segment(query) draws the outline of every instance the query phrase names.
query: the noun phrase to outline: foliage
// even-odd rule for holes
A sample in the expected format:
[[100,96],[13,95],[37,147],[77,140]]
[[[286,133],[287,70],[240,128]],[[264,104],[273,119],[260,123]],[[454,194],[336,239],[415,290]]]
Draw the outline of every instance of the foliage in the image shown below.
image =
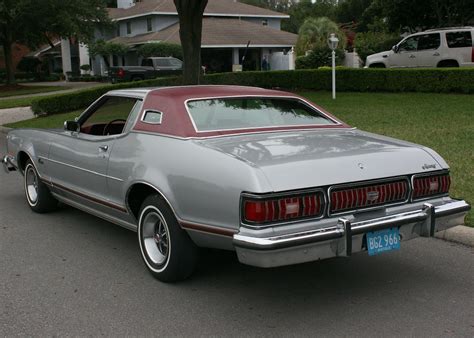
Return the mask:
[[[312,49],[309,54],[305,56],[301,56],[296,59],[296,69],[315,69],[321,67],[328,66],[332,66],[332,50],[327,47],[317,47]],[[336,64],[341,65],[344,58],[344,51],[340,49],[336,49]]]
[[101,0],[1,0],[0,5],[0,43],[4,49],[7,72],[7,82],[14,82],[11,45],[16,42],[35,48],[45,43],[52,44],[51,37],[74,37],[83,42],[89,42],[94,36],[95,28],[105,26],[110,23],[105,6],[105,2]]
[[402,39],[398,34],[379,33],[375,32],[368,32],[366,33],[357,33],[354,43],[354,46],[360,58],[365,62],[367,56],[376,53],[389,50]]
[[177,44],[162,42],[158,43],[148,43],[143,45],[138,48],[138,54],[144,57],[166,57],[171,56],[180,59],[183,57],[183,52],[181,46]]
[[404,31],[413,32],[430,28],[457,26],[463,26],[471,23],[474,19],[474,1],[458,0],[429,0],[421,1],[399,0],[373,0],[372,4],[367,8],[364,14],[364,20],[367,24],[367,28],[370,29],[370,25],[377,21],[386,18],[387,27],[391,31],[396,31],[400,30]]
[[327,44],[327,40],[331,33],[335,33],[339,40],[338,49],[343,50],[346,44],[346,37],[337,24],[326,17],[321,17],[317,18],[309,18],[305,20],[299,31],[296,48],[297,55],[304,55],[306,51],[312,50],[316,48],[320,49],[325,48],[329,49]]
[[23,57],[20,61],[17,66],[17,70],[24,72],[31,73],[37,72],[39,65],[40,67],[41,62],[38,58],[28,57]]
[[337,2],[336,0],[319,0],[313,3],[311,0],[302,0],[292,4],[288,11],[290,18],[282,22],[282,29],[294,33],[298,33],[305,20],[309,18],[323,17],[327,17],[333,20],[335,19],[335,10]]
[[91,70],[91,66],[88,64],[84,64],[80,66],[80,69],[87,72]]

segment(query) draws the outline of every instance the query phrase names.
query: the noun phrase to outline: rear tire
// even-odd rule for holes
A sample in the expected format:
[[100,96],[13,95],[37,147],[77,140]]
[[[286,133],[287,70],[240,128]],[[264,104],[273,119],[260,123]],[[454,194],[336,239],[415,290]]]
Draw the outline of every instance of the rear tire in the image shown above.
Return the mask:
[[141,254],[145,264],[152,275],[156,278],[163,282],[173,282],[183,280],[190,276],[193,272],[197,264],[198,253],[198,249],[185,231],[181,229],[176,218],[171,209],[163,199],[158,195],[151,195],[145,199],[141,207],[139,215],[138,232],[138,238]]
[[440,61],[437,66],[439,68],[458,68],[459,66],[458,62],[454,60],[443,60],[445,61]]
[[386,66],[382,63],[375,63],[373,64],[372,64],[368,67],[371,68],[386,68]]
[[52,195],[49,189],[46,184],[42,182],[34,165],[30,158],[26,163],[24,171],[24,185],[27,202],[30,207],[34,212],[39,213],[44,213],[52,211],[57,208],[58,202]]

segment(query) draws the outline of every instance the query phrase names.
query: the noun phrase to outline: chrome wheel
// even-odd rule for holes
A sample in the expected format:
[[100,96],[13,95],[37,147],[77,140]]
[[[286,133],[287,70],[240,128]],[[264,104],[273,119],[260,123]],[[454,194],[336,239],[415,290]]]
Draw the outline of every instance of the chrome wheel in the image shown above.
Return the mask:
[[162,214],[157,209],[153,208],[148,212],[146,213],[142,221],[142,232],[144,249],[147,255],[153,264],[160,265],[164,264],[167,260],[170,251],[169,232],[168,226]]
[[31,164],[26,167],[25,172],[25,187],[27,198],[31,205],[35,205],[37,203],[38,199],[38,178],[35,170],[33,166]]

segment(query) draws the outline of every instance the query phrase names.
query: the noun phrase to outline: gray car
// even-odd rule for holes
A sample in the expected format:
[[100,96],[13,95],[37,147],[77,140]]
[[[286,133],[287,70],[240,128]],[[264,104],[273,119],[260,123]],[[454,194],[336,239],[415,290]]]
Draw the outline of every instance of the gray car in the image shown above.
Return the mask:
[[362,131],[351,127],[312,103],[292,93],[248,87],[228,86],[192,86],[151,89],[111,91],[96,101],[74,121],[66,121],[64,130],[23,129],[11,131],[7,137],[8,154],[3,157],[3,164],[7,171],[17,170],[23,175],[26,200],[33,211],[41,213],[52,211],[62,202],[137,232],[140,250],[146,266],[153,275],[164,282],[187,278],[196,267],[199,247],[235,250],[240,262],[260,267],[272,267],[300,263],[333,257],[346,257],[360,251],[373,255],[403,248],[404,241],[420,236],[429,237],[440,231],[462,223],[470,207],[466,202],[449,198],[450,177],[448,164],[434,151],[422,146]]

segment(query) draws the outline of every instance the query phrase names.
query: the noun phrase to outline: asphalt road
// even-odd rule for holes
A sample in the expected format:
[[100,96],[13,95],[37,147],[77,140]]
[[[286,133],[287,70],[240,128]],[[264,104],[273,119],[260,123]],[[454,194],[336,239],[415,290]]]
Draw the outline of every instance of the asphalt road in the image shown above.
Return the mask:
[[[197,273],[190,280],[174,285],[160,283],[147,272],[140,257],[135,234],[119,227],[68,207],[47,215],[36,215],[28,209],[22,190],[21,176],[14,174],[7,175],[2,171],[0,175],[0,336],[23,335],[77,335],[248,336],[474,336],[474,249],[435,239],[419,239],[402,243],[401,251],[374,257],[360,254],[348,259],[335,259],[296,266],[272,269],[258,269],[239,264],[232,253],[212,251],[204,253]],[[0,134],[0,153],[4,153],[4,137]]]

